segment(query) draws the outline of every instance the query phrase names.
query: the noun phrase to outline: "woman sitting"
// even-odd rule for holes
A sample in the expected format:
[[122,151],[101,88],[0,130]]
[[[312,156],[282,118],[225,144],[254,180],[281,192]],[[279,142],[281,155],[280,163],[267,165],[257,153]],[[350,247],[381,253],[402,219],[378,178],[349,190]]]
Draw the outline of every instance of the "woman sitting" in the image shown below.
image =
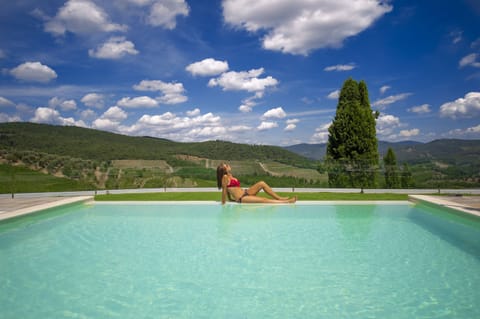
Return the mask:
[[[241,189],[239,180],[232,175],[230,165],[223,163],[217,167],[217,187],[222,190],[222,204],[225,204],[227,197],[239,203],[295,203],[298,197],[282,197],[275,193],[268,184],[262,181],[258,182],[247,189]],[[262,190],[273,198],[273,199],[256,196]]]

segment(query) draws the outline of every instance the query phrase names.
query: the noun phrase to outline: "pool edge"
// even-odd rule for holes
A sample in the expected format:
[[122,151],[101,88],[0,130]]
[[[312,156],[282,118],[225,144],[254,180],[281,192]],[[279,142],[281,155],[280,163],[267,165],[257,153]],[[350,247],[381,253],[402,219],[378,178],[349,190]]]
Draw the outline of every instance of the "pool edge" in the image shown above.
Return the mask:
[[76,203],[92,201],[94,196],[76,196],[74,197],[62,198],[56,201],[40,204],[19,209],[6,213],[0,214],[0,221],[3,221],[23,216],[39,212],[48,209],[65,205]]
[[466,214],[480,219],[480,212],[466,206],[450,201],[435,196],[423,195],[408,195],[409,201],[416,203],[421,203],[433,205],[438,207],[445,208],[452,210],[458,213]]

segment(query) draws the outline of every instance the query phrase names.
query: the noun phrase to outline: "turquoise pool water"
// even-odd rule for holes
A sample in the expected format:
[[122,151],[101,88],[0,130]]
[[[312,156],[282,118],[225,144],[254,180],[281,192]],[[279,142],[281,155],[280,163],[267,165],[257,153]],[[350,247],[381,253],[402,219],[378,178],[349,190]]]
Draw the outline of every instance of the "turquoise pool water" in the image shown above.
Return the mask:
[[477,221],[431,208],[406,204],[317,205],[304,204],[280,206],[227,205],[113,204],[74,205],[37,214],[0,224],[0,318],[345,318],[480,318],[480,225]]

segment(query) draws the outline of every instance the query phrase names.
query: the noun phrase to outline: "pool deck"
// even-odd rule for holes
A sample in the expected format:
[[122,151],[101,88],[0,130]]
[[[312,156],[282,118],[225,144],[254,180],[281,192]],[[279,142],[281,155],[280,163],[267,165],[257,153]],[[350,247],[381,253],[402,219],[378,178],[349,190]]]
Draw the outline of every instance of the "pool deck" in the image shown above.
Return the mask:
[[409,200],[416,203],[423,202],[434,204],[439,206],[448,208],[468,214],[480,217],[480,196],[442,196],[420,195],[409,195]]
[[[0,197],[0,221],[36,212],[42,210],[72,203],[93,201],[93,196],[70,196],[64,197],[51,196],[47,197],[22,197],[10,198]],[[480,217],[480,196],[448,196],[414,195],[409,195],[409,200],[416,203],[421,202],[425,202],[452,209],[475,216]]]
[[0,198],[0,221],[24,215],[51,208],[68,204],[93,200],[93,196],[76,196],[72,197],[33,197],[5,198]]

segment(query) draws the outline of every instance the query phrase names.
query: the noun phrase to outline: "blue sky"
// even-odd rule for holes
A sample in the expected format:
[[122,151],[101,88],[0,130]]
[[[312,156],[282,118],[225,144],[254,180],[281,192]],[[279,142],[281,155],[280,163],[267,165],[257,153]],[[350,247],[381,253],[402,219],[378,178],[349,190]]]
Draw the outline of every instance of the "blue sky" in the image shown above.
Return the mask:
[[225,140],[253,144],[290,145],[300,143],[322,143],[327,141],[329,126],[335,114],[338,91],[348,77],[366,81],[373,110],[381,111],[376,124],[378,139],[388,141],[416,140],[425,142],[441,138],[480,139],[480,2],[476,0],[407,1],[345,0],[62,0],[38,1],[34,0],[0,1],[0,122],[19,121],[81,126],[131,135],[146,135],[181,141]]

